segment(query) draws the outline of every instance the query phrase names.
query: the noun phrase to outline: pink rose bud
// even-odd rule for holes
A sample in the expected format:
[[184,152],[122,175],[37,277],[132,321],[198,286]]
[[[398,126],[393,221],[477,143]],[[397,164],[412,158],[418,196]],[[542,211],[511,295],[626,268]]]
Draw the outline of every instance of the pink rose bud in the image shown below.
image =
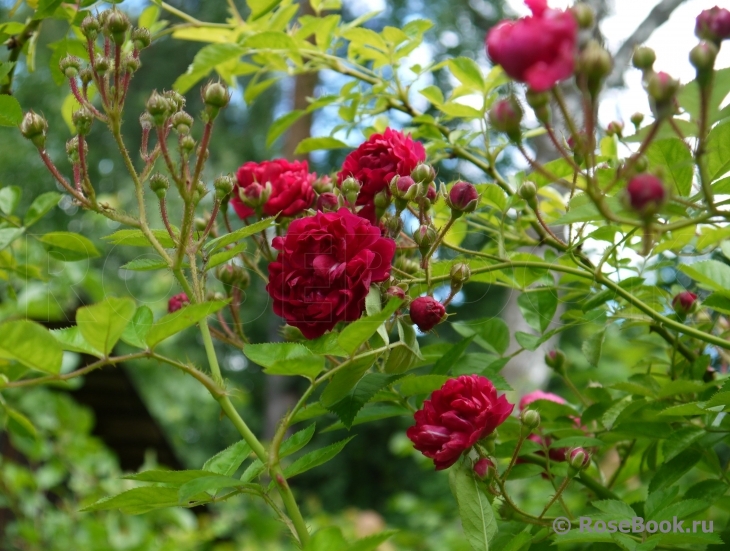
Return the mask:
[[423,332],[428,332],[443,320],[446,314],[445,307],[438,301],[432,297],[428,296],[416,298],[411,304],[410,309],[410,317],[414,324]]
[[665,72],[659,72],[651,75],[647,84],[647,89],[650,97],[659,103],[667,102],[673,98],[679,89],[679,82],[675,79]]
[[493,104],[489,112],[489,120],[493,128],[498,131],[506,134],[513,142],[521,142],[521,132],[520,126],[523,115],[523,111],[519,103],[513,96],[509,98],[500,100]]
[[493,62],[502,66],[507,75],[517,81],[527,83],[529,87],[537,91],[546,91],[562,80],[566,80],[573,75],[577,45],[578,23],[571,12],[548,8],[547,0],[525,0],[533,15],[514,21],[502,21],[489,31],[486,41],[488,55]]
[[607,128],[607,134],[610,136],[617,135],[615,136],[621,137],[623,132],[624,126],[623,122],[616,121],[612,121]]
[[626,189],[630,207],[639,214],[645,217],[650,217],[658,211],[667,199],[667,192],[661,180],[655,176],[647,173],[635,175],[629,182]]
[[458,217],[465,213],[473,212],[477,208],[479,197],[475,186],[467,182],[459,181],[453,185],[449,192],[449,204],[452,210],[452,216]]
[[565,354],[561,351],[557,350],[551,350],[546,353],[544,360],[547,366],[553,369],[558,373],[564,372],[566,358]]
[[704,75],[704,73],[713,69],[717,55],[719,51],[717,46],[713,43],[709,41],[702,41],[690,51],[689,60],[698,73]]
[[239,188],[239,197],[242,203],[250,208],[255,209],[263,205],[266,201],[265,197],[266,193],[265,187],[257,183],[254,183],[245,188]]
[[407,436],[414,444],[415,449],[434,461],[436,470],[443,470],[456,463],[463,453],[467,451],[479,441],[489,437],[512,413],[514,405],[508,402],[504,395],[499,396],[492,382],[485,377],[478,375],[464,375],[457,378],[448,379],[441,388],[433,392],[430,398],[424,401],[423,407],[414,414],[415,424],[407,430]]
[[481,479],[485,479],[489,478],[493,475],[496,470],[494,463],[488,458],[481,458],[474,464],[473,469],[475,474]]
[[392,181],[390,187],[392,195],[398,198],[412,200],[415,196],[417,191],[416,182],[409,176],[396,176]]
[[521,420],[524,426],[529,429],[533,430],[539,427],[541,420],[539,412],[535,410],[531,409],[527,409],[522,412],[521,416]]
[[413,239],[418,246],[422,254],[426,254],[435,242],[438,236],[436,229],[432,226],[424,224],[424,225],[419,226],[413,234]]
[[435,203],[438,197],[438,193],[436,187],[433,183],[431,183],[428,188],[427,192],[426,193],[426,198],[431,204]]
[[702,11],[696,19],[695,33],[699,38],[711,41],[718,45],[723,41],[730,38],[730,10],[716,6],[715,7]]
[[338,196],[331,192],[322,193],[318,198],[316,205],[317,210],[324,212],[335,211],[339,208],[339,200]]
[[189,299],[186,293],[183,292],[174,296],[169,299],[168,304],[168,312],[172,313],[179,310],[185,306],[189,305]]
[[672,306],[675,311],[680,317],[684,317],[696,311],[698,306],[697,295],[689,291],[684,291],[677,294],[672,301]]
[[590,462],[590,456],[586,450],[582,447],[578,447],[570,450],[568,456],[568,462],[571,467],[580,471],[587,467]]
[[392,286],[387,289],[386,293],[388,296],[404,300],[406,299],[406,294],[404,290],[400,287],[396,286]]

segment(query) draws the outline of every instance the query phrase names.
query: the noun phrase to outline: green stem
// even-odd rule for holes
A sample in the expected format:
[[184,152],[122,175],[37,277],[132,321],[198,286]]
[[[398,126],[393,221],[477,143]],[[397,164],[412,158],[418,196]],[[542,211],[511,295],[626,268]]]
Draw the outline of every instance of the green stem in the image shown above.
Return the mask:
[[36,19],[29,22],[20,34],[13,36],[9,45],[10,53],[7,62],[10,63],[16,62],[16,65],[13,66],[7,76],[7,81],[0,89],[0,95],[10,95],[12,92],[12,83],[18,58],[26,43],[38,29],[41,23],[42,19]]
[[207,356],[213,379],[218,384],[223,386],[223,380],[214,347],[207,322],[207,321],[204,317],[199,323],[200,330],[202,335]]

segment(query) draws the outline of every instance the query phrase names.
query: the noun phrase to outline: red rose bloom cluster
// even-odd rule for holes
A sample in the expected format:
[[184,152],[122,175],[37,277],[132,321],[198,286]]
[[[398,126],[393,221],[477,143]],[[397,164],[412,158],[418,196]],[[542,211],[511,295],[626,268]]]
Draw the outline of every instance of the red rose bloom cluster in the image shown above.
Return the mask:
[[189,298],[185,292],[175,295],[169,299],[168,304],[168,312],[172,313],[179,310],[185,306],[189,305]]
[[362,186],[355,205],[362,206],[359,215],[376,224],[376,211],[374,203],[374,198],[376,194],[383,190],[389,193],[388,187],[394,176],[409,176],[415,167],[421,162],[425,160],[426,155],[422,144],[401,132],[387,128],[383,134],[374,134],[365,142],[347,156],[343,164],[342,170],[338,174],[338,182],[339,186],[347,177],[354,177]]
[[[249,193],[256,197],[260,195],[267,183],[271,183],[271,194],[263,205],[263,212],[269,216],[274,216],[281,212],[283,216],[291,217],[301,213],[312,205],[315,196],[312,185],[316,178],[316,174],[309,174],[307,161],[298,161],[290,162],[284,159],[278,159],[259,163],[247,162],[237,170],[237,185],[232,198],[231,203],[238,216],[243,219],[255,214],[254,210],[242,202],[239,193],[245,193],[249,187]],[[261,189],[255,188],[259,185]]]
[[286,236],[274,238],[273,247],[280,252],[278,259],[269,265],[269,282],[266,288],[273,300],[274,312],[285,319],[287,323],[300,329],[306,338],[313,339],[332,329],[339,321],[353,321],[360,318],[371,283],[381,282],[388,279],[396,246],[393,240],[381,237],[380,229],[343,208],[335,212],[324,213],[320,212],[313,216],[294,220],[290,225]]
[[534,91],[545,91],[553,87],[557,82],[569,78],[573,73],[575,61],[578,27],[576,20],[570,12],[548,8],[546,0],[524,0],[534,15],[514,21],[503,21],[489,31],[486,42],[488,55],[494,63],[501,65],[506,73],[514,80],[527,83]]
[[476,442],[492,433],[512,413],[514,405],[509,403],[504,395],[498,396],[495,387],[489,379],[478,375],[467,375],[446,381],[442,388],[433,392],[430,399],[424,401],[423,408],[415,413],[416,424],[407,430],[407,436],[414,444],[415,448],[429,458],[433,459],[437,470],[446,469],[455,463],[463,453],[471,448]]

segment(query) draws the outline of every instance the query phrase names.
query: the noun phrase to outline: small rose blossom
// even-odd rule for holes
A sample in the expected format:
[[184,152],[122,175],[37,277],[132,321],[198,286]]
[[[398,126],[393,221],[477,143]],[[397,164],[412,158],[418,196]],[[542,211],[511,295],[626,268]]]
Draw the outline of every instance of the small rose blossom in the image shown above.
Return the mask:
[[716,6],[715,7],[702,11],[699,15],[696,20],[695,34],[700,38],[711,41],[719,45],[720,42],[730,38],[730,10]]
[[189,305],[189,299],[186,293],[183,292],[174,296],[169,299],[168,304],[168,312],[172,313],[179,310],[185,306]]
[[297,219],[291,223],[285,236],[274,238],[273,246],[279,253],[278,259],[269,265],[269,282],[266,288],[273,300],[273,310],[291,325],[300,329],[307,339],[317,338],[341,321],[354,321],[361,317],[371,284],[388,279],[396,246],[392,239],[382,237],[379,229],[343,207],[337,212],[325,213],[319,212],[313,216]]
[[524,0],[534,15],[521,18],[516,21],[502,21],[489,31],[486,42],[488,55],[494,63],[501,65],[505,72],[514,80],[527,83],[534,91],[546,91],[562,80],[566,80],[573,74],[577,49],[578,24],[570,12],[548,8],[547,0]]
[[428,296],[416,298],[410,305],[410,317],[414,324],[423,332],[427,332],[441,322],[445,315],[445,307],[438,301],[432,297]]
[[496,468],[493,462],[488,458],[481,458],[474,464],[473,469],[475,473],[479,478],[484,479],[490,471],[490,469],[493,473]]
[[365,142],[347,156],[338,175],[338,186],[342,184],[348,177],[352,177],[362,185],[357,198],[356,205],[362,207],[358,213],[362,217],[367,219],[372,223],[376,223],[376,210],[374,202],[374,198],[377,193],[384,190],[389,193],[388,186],[395,176],[410,176],[415,167],[426,157],[423,145],[402,132],[387,128],[383,134],[374,134]]
[[[245,204],[238,196],[242,189],[245,194],[248,187],[258,185],[265,189],[267,183],[271,183],[271,193],[263,206],[263,212],[269,216],[274,216],[280,213],[284,216],[291,217],[301,213],[312,205],[315,194],[312,186],[317,178],[316,174],[309,173],[307,161],[295,161],[291,162],[284,159],[270,160],[259,163],[247,162],[237,170],[237,188],[238,192],[234,192],[231,203],[238,216],[243,219],[255,214],[254,210]],[[256,196],[257,189],[251,193]]]
[[476,208],[479,200],[479,196],[475,186],[469,182],[457,181],[451,188],[449,192],[449,202],[452,209],[458,213],[473,212]]
[[677,294],[672,301],[672,307],[678,315],[685,316],[692,312],[695,307],[698,297],[696,294],[689,291],[684,291]]
[[415,413],[415,425],[407,429],[407,436],[414,444],[415,449],[434,461],[436,470],[443,470],[454,464],[460,456],[480,440],[492,434],[498,426],[502,424],[513,411],[514,405],[509,403],[504,395],[498,396],[496,389],[489,379],[478,375],[466,375],[447,380],[441,388],[433,392],[430,398],[424,401],[422,408]]
[[643,216],[650,216],[656,213],[664,203],[667,197],[667,192],[661,180],[655,176],[646,173],[634,176],[629,182],[626,189],[630,207],[639,214]]

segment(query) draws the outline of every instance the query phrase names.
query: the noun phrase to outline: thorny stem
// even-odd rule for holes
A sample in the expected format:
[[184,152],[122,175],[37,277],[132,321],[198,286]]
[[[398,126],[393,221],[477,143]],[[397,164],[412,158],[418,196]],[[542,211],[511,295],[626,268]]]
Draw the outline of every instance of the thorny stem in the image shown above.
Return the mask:
[[555,494],[551,499],[546,505],[541,513],[538,518],[542,519],[545,514],[553,504],[559,498],[570,482],[571,478],[570,477],[566,477],[560,486],[557,490]]

